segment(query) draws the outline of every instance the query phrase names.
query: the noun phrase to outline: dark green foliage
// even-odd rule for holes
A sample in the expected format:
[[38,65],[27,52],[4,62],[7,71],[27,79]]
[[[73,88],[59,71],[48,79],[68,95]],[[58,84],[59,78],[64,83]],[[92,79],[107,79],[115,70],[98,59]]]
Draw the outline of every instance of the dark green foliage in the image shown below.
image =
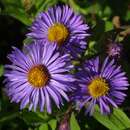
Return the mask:
[[[45,112],[36,112],[30,111],[29,113],[27,109],[20,111],[18,105],[10,103],[4,91],[3,76],[4,70],[3,65],[8,62],[6,56],[11,50],[11,46],[16,46],[22,48],[22,44],[28,44],[32,39],[25,39],[25,34],[28,32],[27,29],[31,24],[33,20],[39,12],[47,10],[51,6],[64,4],[68,4],[77,12],[83,15],[85,20],[89,24],[90,28],[89,33],[92,35],[87,39],[88,47],[82,56],[80,60],[81,62],[84,59],[88,59],[97,55],[104,57],[106,56],[106,50],[109,39],[113,40],[111,41],[121,42],[124,48],[121,58],[118,62],[122,65],[124,70],[127,74],[130,80],[130,0],[1,0],[0,3],[0,65],[0,130],[53,130],[58,129],[58,125],[65,115],[69,113],[70,121],[70,130],[98,130],[96,129],[104,130],[130,130],[130,88],[127,92],[128,96],[120,109],[114,109],[111,115],[105,116],[101,115],[97,106],[93,117],[84,114],[84,110],[80,111],[72,111],[73,109],[70,104],[66,105],[60,110],[55,109],[53,114],[49,115]],[[74,61],[75,64],[80,62],[78,61]],[[119,20],[117,20],[115,16],[118,16]]]

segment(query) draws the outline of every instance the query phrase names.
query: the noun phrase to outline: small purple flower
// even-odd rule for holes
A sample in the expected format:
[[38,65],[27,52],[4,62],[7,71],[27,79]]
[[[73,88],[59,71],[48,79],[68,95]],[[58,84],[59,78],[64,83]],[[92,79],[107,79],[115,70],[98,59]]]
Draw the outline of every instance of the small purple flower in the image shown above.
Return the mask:
[[35,112],[37,108],[39,105],[40,111],[44,111],[44,108],[46,108],[48,113],[51,113],[52,109],[51,102],[53,100],[57,107],[60,108],[60,105],[63,105],[63,98],[64,98],[68,101],[69,99],[66,93],[72,91],[73,88],[71,84],[74,80],[73,75],[69,74],[70,68],[71,70],[73,66],[70,64],[69,60],[69,56],[68,54],[61,56],[59,54],[56,50],[56,46],[51,44],[45,44],[43,47],[43,44],[39,43],[31,43],[33,44],[24,47],[23,52],[22,52],[18,49],[14,47],[12,53],[8,55],[9,60],[13,63],[10,65],[5,65],[6,70],[4,75],[6,78],[5,82],[6,84],[6,89],[5,89],[12,102],[20,103],[20,108],[22,109],[26,107],[28,104],[30,110],[34,108]]
[[111,57],[116,58],[120,58],[122,51],[123,47],[122,44],[113,42],[112,42],[108,44],[107,49],[107,54]]
[[48,11],[44,12],[42,12],[38,15],[30,29],[31,31],[31,32],[27,34],[27,36],[37,40],[40,40],[48,42],[52,44],[55,42],[60,48],[60,50],[61,50],[66,53],[66,51],[73,55],[76,53],[83,52],[84,48],[86,48],[86,44],[85,40],[88,35],[87,31],[89,28],[87,24],[85,24],[81,16],[77,15],[73,10],[66,5],[66,6],[59,7],[61,6],[56,6],[48,9]]
[[111,112],[110,108],[111,106],[116,107],[124,101],[126,95],[123,91],[128,89],[127,86],[129,86],[128,80],[126,76],[125,77],[125,72],[122,72],[121,70],[121,66],[116,66],[115,63],[114,59],[112,60],[108,59],[110,58],[108,56],[103,63],[102,65],[100,62],[99,57],[95,58],[97,59],[93,59],[86,62],[85,63],[82,69],[81,67],[80,70],[77,76],[78,82],[77,80],[78,88],[78,89],[73,98],[80,104],[80,108],[82,108],[84,106],[88,107],[87,108],[86,112],[91,114],[89,115],[92,115],[93,114],[95,105],[98,104],[100,108],[100,110],[102,114],[106,114]]

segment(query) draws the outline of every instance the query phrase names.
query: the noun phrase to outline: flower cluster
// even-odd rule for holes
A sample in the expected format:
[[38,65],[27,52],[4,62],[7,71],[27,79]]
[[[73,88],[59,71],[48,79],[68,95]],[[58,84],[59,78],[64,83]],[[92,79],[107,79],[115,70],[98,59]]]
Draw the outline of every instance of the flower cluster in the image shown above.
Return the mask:
[[126,96],[123,91],[127,89],[129,85],[128,80],[125,73],[121,70],[121,66],[117,65],[114,59],[112,58],[113,54],[118,55],[119,49],[115,46],[109,47],[109,55],[105,59],[103,63],[99,57],[89,60],[85,60],[83,64],[78,68],[78,72],[72,75],[71,71],[76,67],[72,64],[72,60],[77,60],[82,53],[83,53],[87,46],[86,40],[89,35],[88,32],[89,27],[84,21],[82,17],[74,12],[70,7],[66,5],[67,6],[57,6],[50,8],[45,12],[41,12],[36,18],[33,23],[27,36],[33,39],[32,43],[24,46],[22,51],[14,47],[12,52],[8,56],[9,61],[10,59],[11,64],[5,65],[5,73],[4,75],[6,78],[4,82],[6,86],[5,90],[11,101],[12,102],[20,103],[20,109],[27,107],[31,110],[34,109],[35,112],[39,108],[41,112],[46,109],[48,113],[52,113],[53,104],[54,102],[59,109],[64,103],[64,99],[67,101],[78,102],[80,108],[86,106],[86,112],[91,114],[94,112],[94,108],[96,104],[100,107],[101,114],[111,113],[111,107],[116,107],[123,102]]
[[122,44],[110,41],[107,47],[107,54],[111,57],[116,58],[114,59],[118,59],[122,56],[121,55],[123,48]]

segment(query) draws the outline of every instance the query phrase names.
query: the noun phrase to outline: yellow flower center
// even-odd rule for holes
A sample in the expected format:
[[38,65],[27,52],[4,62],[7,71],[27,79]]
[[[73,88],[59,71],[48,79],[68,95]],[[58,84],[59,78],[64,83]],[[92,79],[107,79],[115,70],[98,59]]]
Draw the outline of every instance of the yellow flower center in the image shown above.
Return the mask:
[[68,29],[62,24],[58,23],[55,24],[48,29],[48,40],[51,42],[57,42],[57,43],[60,47],[68,37],[69,33]]
[[42,65],[38,65],[33,67],[29,70],[28,75],[28,80],[31,85],[37,88],[44,87],[47,83],[49,79],[49,75],[48,71],[46,67]]
[[98,98],[99,97],[107,94],[109,90],[109,85],[106,81],[105,79],[99,77],[92,80],[92,81],[88,86],[88,90],[90,94],[93,98]]

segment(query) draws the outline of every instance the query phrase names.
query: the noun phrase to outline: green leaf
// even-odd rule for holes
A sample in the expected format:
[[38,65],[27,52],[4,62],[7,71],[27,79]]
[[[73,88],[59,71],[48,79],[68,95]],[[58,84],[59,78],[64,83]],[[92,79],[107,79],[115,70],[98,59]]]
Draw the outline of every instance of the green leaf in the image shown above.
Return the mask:
[[37,115],[37,114],[33,112],[30,112],[26,113],[28,112],[23,112],[21,116],[22,118],[26,123],[30,125],[34,123],[42,123],[43,121],[43,119]]
[[78,123],[75,117],[74,113],[72,113],[70,120],[70,126],[71,130],[80,130],[79,124]]
[[3,5],[7,8],[3,8],[5,9],[1,11],[1,14],[4,15],[8,15],[13,17],[20,21],[24,24],[26,25],[30,25],[32,22],[32,17],[31,19],[30,15],[27,14],[26,11],[23,6],[21,1],[18,2],[17,0],[2,0]]
[[0,78],[2,76],[4,72],[4,68],[3,65],[0,65]]
[[23,111],[21,114],[21,118],[28,124],[30,125],[35,123],[37,125],[48,122],[50,119],[50,118],[47,114],[40,112],[33,112]]
[[12,7],[8,8],[8,12],[7,10],[8,15],[9,15],[15,18],[20,21],[24,24],[26,25],[30,25],[32,22],[28,15],[26,14],[24,10],[20,9],[15,10],[13,9],[15,8]]
[[125,20],[128,20],[126,21],[130,20],[130,10],[128,10],[125,17]]
[[97,41],[90,41],[88,45],[88,47],[85,53],[85,56],[90,57],[96,54],[97,52],[97,50],[95,48],[97,43],[95,42]]
[[11,113],[13,112],[5,112],[7,113],[2,113],[0,116],[0,124],[3,122],[12,120],[14,118],[19,117],[19,112]]
[[30,44],[34,41],[33,40],[32,38],[26,38],[25,40],[24,38],[23,44],[26,45]]
[[7,8],[7,6],[12,5],[19,7],[23,6],[22,5],[22,2],[20,0],[19,2],[16,0],[1,0],[2,4],[4,4]]
[[49,128],[48,129],[48,124],[46,123],[47,124],[42,124],[39,128],[39,130],[48,130]]
[[52,129],[53,130],[57,129],[56,128],[57,122],[55,119],[53,119],[48,122],[48,123]]
[[93,117],[102,124],[109,129],[114,130],[124,130],[130,128],[130,120],[127,116],[121,109],[116,109],[118,108],[113,109],[113,113],[110,115],[102,115],[101,116],[100,111],[98,107],[95,107],[95,111]]
[[33,0],[33,2],[35,5],[37,10],[39,10],[43,5],[44,7],[44,3],[45,4],[47,0]]
[[42,1],[41,4],[40,4],[38,9],[37,10],[37,14],[40,12],[44,11],[50,7],[55,5],[57,2],[56,0],[51,1],[53,0],[44,0],[46,1]]
[[112,22],[108,21],[106,21],[105,24],[105,32],[112,30],[113,30],[114,27]]
[[124,112],[120,109],[114,109],[114,116],[115,116],[122,122],[122,126],[124,124],[126,129],[129,128],[130,128],[130,120]]
[[76,0],[69,0],[69,5],[71,5],[71,6],[74,10],[83,14],[86,15],[88,14],[87,8],[85,8],[85,9],[80,7],[75,1]]
[[106,6],[103,13],[105,14],[103,15],[108,17],[107,18],[111,16],[112,12],[111,8],[108,6]]

